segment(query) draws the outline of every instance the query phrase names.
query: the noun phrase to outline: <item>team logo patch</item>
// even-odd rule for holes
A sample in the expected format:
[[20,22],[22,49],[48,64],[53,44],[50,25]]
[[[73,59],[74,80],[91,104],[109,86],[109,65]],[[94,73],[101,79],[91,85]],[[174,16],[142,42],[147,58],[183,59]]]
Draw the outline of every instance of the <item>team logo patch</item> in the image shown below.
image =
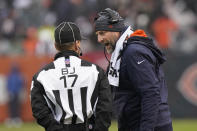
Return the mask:
[[113,25],[110,25],[107,27],[112,28],[113,28]]
[[70,60],[69,59],[65,59],[65,63],[66,65],[70,64]]
[[89,124],[89,129],[93,129],[93,128],[92,124]]

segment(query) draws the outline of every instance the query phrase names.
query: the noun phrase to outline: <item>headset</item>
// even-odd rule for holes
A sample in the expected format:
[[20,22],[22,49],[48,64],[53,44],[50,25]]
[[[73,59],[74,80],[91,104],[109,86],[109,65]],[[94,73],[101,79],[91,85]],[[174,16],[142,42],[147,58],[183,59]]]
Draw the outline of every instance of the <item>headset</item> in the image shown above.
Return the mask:
[[102,11],[99,13],[98,12],[98,17],[95,18],[94,21],[99,20],[100,18],[103,19],[101,18],[106,19],[107,19],[109,24],[114,24],[120,22],[118,21],[123,21],[123,19],[119,14],[119,13],[109,8],[106,8],[106,9]]
[[79,47],[80,52],[79,55],[82,56],[83,54],[81,48]]

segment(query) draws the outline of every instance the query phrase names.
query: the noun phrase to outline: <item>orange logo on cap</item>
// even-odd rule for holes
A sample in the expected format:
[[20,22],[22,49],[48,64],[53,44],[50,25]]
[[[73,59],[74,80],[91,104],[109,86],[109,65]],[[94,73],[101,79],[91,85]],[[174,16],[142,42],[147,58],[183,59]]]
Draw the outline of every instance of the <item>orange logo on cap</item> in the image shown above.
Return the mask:
[[110,28],[113,28],[113,26],[111,25],[107,26]]

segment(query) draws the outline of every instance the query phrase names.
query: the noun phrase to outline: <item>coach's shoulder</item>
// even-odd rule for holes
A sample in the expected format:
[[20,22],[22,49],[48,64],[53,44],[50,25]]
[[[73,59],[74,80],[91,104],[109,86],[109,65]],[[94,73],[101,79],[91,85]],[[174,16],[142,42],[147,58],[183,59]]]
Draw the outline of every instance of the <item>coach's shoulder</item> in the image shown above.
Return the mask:
[[135,43],[131,43],[133,44],[128,44],[124,50],[124,54],[123,52],[124,55],[130,55],[128,56],[132,55],[131,56],[138,54],[141,54],[142,52],[142,54],[148,51],[146,51],[146,47],[145,49],[142,45]]

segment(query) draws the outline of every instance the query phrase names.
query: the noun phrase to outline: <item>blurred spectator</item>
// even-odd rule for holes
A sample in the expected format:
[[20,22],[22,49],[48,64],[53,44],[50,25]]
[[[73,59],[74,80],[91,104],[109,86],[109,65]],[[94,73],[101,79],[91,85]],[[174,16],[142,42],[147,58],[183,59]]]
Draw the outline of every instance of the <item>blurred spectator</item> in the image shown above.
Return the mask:
[[184,1],[182,0],[178,0],[175,2],[172,0],[163,0],[164,2],[164,13],[167,14],[168,17],[172,19],[178,24],[180,28],[184,28],[191,25],[196,24],[197,18],[195,14],[191,11],[190,7],[187,7]]
[[197,1],[195,0],[184,0],[185,4],[186,2],[187,7],[189,7],[197,16]]
[[22,9],[29,8],[32,3],[32,0],[11,0],[15,2],[13,2],[15,8],[20,9]]
[[73,23],[74,19],[74,14],[75,16],[74,11],[75,10],[77,9],[74,9],[72,4],[71,4],[70,0],[53,0],[53,4],[51,6],[51,10],[52,10],[56,13],[57,17],[56,25],[57,25],[63,21],[72,21]]
[[6,39],[1,39],[0,42],[0,55],[4,56],[5,55],[9,55],[10,51],[11,46],[12,48],[10,41]]
[[170,18],[178,24],[179,28],[177,36],[172,36],[172,37],[174,40],[174,45],[172,46],[172,50],[175,51],[179,51],[180,53],[184,53],[189,54],[187,53],[192,53],[197,49],[196,42],[197,29],[194,27],[196,27],[197,15],[192,10],[185,0],[167,0],[165,1],[164,2],[164,11],[168,16]]
[[7,85],[6,87],[7,81],[7,79],[5,75],[4,74],[0,74],[0,88],[1,86],[0,91],[0,105],[6,104],[8,100],[7,89],[6,90]]
[[[69,21],[77,23],[81,29],[82,33],[86,38],[90,40],[84,47],[85,51],[100,50],[101,48],[97,46],[96,42],[95,35],[92,30],[93,19],[98,10],[101,10],[110,7],[121,13],[119,14],[125,18],[126,25],[132,25],[132,29],[139,28],[145,30],[149,34],[155,35],[160,47],[164,48],[173,47],[173,51],[185,51],[181,48],[186,48],[190,46],[182,46],[180,49],[179,43],[180,37],[183,37],[185,42],[189,39],[193,39],[194,35],[189,36],[183,32],[190,32],[190,26],[196,25],[197,17],[197,1],[195,0],[0,0],[0,44],[0,48],[0,54],[13,54],[13,55],[17,53],[22,54],[21,48],[24,48],[25,53],[32,52],[29,54],[43,55],[47,55],[52,53],[49,42],[53,36],[53,34],[51,38],[50,28],[64,21]],[[27,30],[31,27],[35,27],[38,31],[38,36],[39,46],[36,44],[25,44],[20,41],[23,41],[30,43],[36,43],[36,41],[29,42],[29,38],[25,37]],[[167,15],[163,16],[163,13]],[[50,36],[50,39],[46,38]],[[6,43],[10,43],[7,46]],[[194,29],[194,33],[196,32]]]
[[19,99],[20,93],[21,92],[23,87],[24,87],[24,79],[21,73],[17,64],[13,64],[11,67],[10,73],[8,74],[7,81],[7,87],[9,102],[9,117],[6,123],[9,126],[17,126],[17,127],[21,125],[20,111],[20,103]]
[[56,52],[55,48],[53,47],[54,45],[54,27],[49,25],[43,25],[45,26],[41,26],[38,30],[38,42],[36,46],[36,54],[39,55],[46,55],[51,56],[55,54]]
[[188,29],[182,32],[183,31],[181,31],[178,36],[176,46],[175,44],[174,51],[179,51],[183,53],[188,55],[189,54],[194,54],[197,50],[197,25],[191,25],[191,26],[187,28]]
[[172,43],[172,41],[171,37],[173,36],[172,34],[176,32],[178,28],[178,25],[171,19],[165,16],[162,16],[158,18],[152,23],[152,30],[156,40],[161,48],[165,49],[170,47]]
[[36,28],[32,27],[28,28],[26,35],[26,37],[23,43],[24,53],[27,55],[34,55],[35,54],[36,44],[38,43],[37,32]]
[[16,29],[15,17],[15,13],[14,10],[10,10],[9,14],[8,15],[4,20],[3,18],[2,24],[1,33],[4,38],[9,39],[13,39],[15,37]]

